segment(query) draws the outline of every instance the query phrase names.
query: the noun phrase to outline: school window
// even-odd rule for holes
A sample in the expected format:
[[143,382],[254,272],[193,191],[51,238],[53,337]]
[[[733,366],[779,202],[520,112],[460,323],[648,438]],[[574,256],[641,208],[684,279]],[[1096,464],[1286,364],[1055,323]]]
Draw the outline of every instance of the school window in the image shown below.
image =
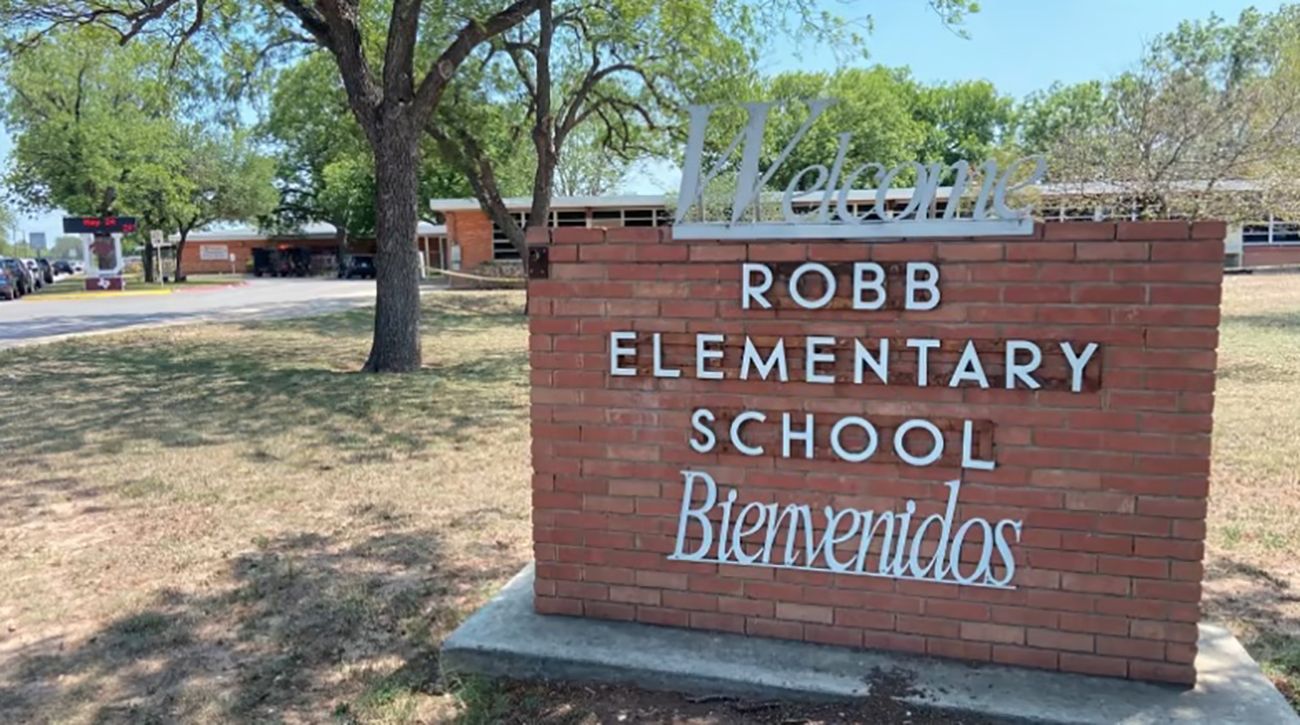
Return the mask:
[[1250,245],[1285,244],[1300,244],[1300,223],[1287,222],[1274,219],[1267,222],[1243,225],[1243,243]]
[[[503,229],[498,225],[493,223],[493,259],[502,261],[517,260],[521,258],[519,252],[511,242]],[[528,213],[516,213],[512,215],[521,229],[525,228],[529,217]]]

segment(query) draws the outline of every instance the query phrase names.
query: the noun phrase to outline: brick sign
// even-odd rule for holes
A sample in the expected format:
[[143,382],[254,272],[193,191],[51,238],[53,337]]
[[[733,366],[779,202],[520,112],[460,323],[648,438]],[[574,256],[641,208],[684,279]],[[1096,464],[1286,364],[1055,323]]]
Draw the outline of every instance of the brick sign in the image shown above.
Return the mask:
[[901,242],[673,240],[668,229],[554,229],[532,237],[530,290],[537,609],[543,613],[605,618],[1186,684],[1194,682],[1225,225],[1153,222],[1037,225],[1029,237]]

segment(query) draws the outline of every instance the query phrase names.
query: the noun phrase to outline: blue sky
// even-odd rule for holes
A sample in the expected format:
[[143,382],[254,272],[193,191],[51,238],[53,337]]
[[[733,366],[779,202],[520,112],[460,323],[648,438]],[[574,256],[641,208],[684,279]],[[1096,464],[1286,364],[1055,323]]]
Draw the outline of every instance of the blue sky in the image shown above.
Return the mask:
[[[1282,0],[1001,0],[980,0],[981,12],[967,17],[964,27],[969,37],[963,39],[941,24],[925,0],[829,0],[822,6],[831,11],[872,14],[875,32],[868,38],[869,63],[910,67],[917,80],[932,82],[984,79],[992,82],[1001,92],[1020,98],[1055,82],[1071,83],[1112,76],[1133,66],[1145,45],[1157,35],[1172,30],[1184,19],[1207,19],[1212,13],[1234,21],[1243,9],[1253,6],[1263,11],[1273,11],[1283,4]],[[837,60],[830,50],[808,53],[779,46],[770,50],[760,64],[766,72],[834,69]],[[667,164],[651,164],[625,183],[628,193],[657,193],[674,190],[680,180],[675,168]]]
[[[876,0],[841,3],[831,0],[825,7],[864,7],[875,19],[875,30],[868,40],[870,61],[892,66],[909,66],[921,81],[990,80],[1004,93],[1020,97],[1058,81],[1069,83],[1110,76],[1128,68],[1136,61],[1145,43],[1161,33],[1174,29],[1182,19],[1206,19],[1213,13],[1234,21],[1243,9],[1252,6],[1269,12],[1284,4],[1277,0],[991,0],[980,0],[981,11],[965,21],[969,39],[961,39],[941,25],[925,0]],[[829,53],[777,59],[768,66],[778,70],[833,67],[834,59]]]
[[[1233,20],[1247,6],[1272,11],[1282,4],[1281,0],[1016,0],[981,0],[982,12],[969,17],[965,25],[970,39],[961,39],[940,24],[924,0],[828,0],[826,8],[840,12],[871,12],[876,23],[870,40],[871,62],[894,66],[909,66],[918,80],[934,82],[976,79],[988,79],[1003,92],[1019,98],[1056,81],[1068,83],[1110,76],[1133,65],[1145,44],[1157,35],[1173,29],[1182,19],[1204,19],[1215,13]],[[831,52],[794,53],[785,47],[775,47],[762,62],[765,71],[832,69],[837,62]],[[676,185],[676,171],[669,165],[656,165],[626,183],[626,192],[655,194]],[[60,232],[58,213],[20,221],[21,232],[45,231],[51,239]],[[0,135],[0,154],[8,154],[10,139]]]

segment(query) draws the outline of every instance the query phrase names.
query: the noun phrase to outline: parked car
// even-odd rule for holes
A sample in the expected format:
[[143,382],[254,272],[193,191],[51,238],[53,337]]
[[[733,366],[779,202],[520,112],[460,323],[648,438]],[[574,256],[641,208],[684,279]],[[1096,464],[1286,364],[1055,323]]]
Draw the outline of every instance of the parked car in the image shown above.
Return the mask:
[[33,287],[38,290],[43,288],[45,284],[44,276],[39,266],[33,258],[25,258],[21,260],[31,273],[34,282]]
[[54,284],[54,271],[50,262],[44,258],[36,258],[36,262],[42,273],[45,284]]
[[58,275],[71,275],[75,274],[75,270],[73,264],[66,260],[57,260],[52,265],[54,273]]
[[274,249],[261,248],[252,250],[253,272],[256,277],[268,276],[273,277],[306,277],[310,271],[311,255],[308,249],[297,247],[285,247]]
[[12,274],[7,268],[0,266],[0,298],[9,301],[16,300],[19,296],[17,285]]
[[374,279],[376,275],[374,256],[362,255],[347,257],[339,271],[339,279]]
[[0,258],[0,263],[15,281],[19,297],[34,291],[34,281],[30,271],[24,263],[16,258]]

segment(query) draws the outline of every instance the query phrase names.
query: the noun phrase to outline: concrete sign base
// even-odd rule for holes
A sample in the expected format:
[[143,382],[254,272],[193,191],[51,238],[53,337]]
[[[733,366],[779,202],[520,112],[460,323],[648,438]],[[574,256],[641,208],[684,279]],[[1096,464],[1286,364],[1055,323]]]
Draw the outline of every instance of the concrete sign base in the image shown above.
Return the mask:
[[815,700],[870,697],[876,682],[889,687],[896,699],[915,706],[1049,723],[1140,723],[1199,722],[1285,725],[1300,720],[1235,638],[1223,628],[1202,624],[1197,685],[1194,689],[990,665],[970,665],[952,661],[752,637],[665,628],[641,624],[538,615],[533,608],[533,567],[529,567],[444,642],[442,666],[448,674],[477,674],[504,678],[592,681],[690,693]]

